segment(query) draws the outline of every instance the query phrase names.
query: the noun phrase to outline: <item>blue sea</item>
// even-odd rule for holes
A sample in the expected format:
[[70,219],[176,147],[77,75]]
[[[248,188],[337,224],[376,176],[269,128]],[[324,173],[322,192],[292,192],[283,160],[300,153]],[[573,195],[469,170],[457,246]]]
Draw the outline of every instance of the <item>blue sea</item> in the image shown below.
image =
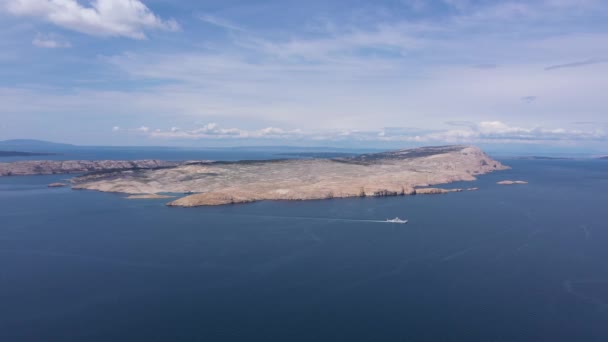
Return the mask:
[[[596,160],[501,160],[513,169],[482,176],[477,181],[449,185],[455,187],[479,187],[478,191],[439,195],[344,199],[296,202],[270,201],[217,207],[171,208],[164,205],[166,200],[125,200],[123,195],[47,187],[48,183],[64,180],[67,175],[0,177],[0,341],[446,341],[608,341],[608,162]],[[223,159],[261,159],[269,154],[240,151]],[[409,219],[408,225],[369,222],[397,216]],[[529,185],[499,186],[495,182],[506,179],[529,180]],[[190,156],[163,159],[198,159]]]

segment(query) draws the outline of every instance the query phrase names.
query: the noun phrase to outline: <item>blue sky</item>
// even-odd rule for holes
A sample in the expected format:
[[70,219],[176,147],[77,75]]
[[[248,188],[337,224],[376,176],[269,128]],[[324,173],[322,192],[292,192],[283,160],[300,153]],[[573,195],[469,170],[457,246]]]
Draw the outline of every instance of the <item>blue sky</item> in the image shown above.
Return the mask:
[[608,79],[608,2],[599,0],[477,1],[473,0],[311,1],[254,1],[236,0],[208,1],[128,0],[0,0],[0,139],[37,138],[80,144],[217,146],[263,144],[361,146],[406,146],[445,143],[503,144],[608,149],[608,105],[605,99]]

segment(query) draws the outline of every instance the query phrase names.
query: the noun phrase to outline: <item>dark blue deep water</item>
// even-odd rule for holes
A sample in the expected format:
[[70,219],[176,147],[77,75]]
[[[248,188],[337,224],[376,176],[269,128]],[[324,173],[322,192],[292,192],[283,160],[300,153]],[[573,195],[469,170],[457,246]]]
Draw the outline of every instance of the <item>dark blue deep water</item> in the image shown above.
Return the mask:
[[[49,189],[45,186],[66,176],[0,177],[0,341],[498,341],[608,341],[608,161],[537,161],[505,160],[514,169],[485,176],[465,186],[478,186],[480,191],[443,195],[294,202],[261,202],[252,204],[190,209],[165,207],[165,200],[125,200],[121,195],[65,189]],[[398,216],[411,220],[408,225],[336,220],[382,220]],[[530,185],[502,186],[494,184],[501,179],[527,179]]]

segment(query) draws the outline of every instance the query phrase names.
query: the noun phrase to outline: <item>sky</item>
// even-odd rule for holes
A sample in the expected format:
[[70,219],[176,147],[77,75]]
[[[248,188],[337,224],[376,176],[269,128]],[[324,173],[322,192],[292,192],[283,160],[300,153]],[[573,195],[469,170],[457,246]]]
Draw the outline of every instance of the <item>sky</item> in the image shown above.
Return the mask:
[[244,145],[271,145],[400,147],[460,143],[504,146],[570,148],[608,150],[608,1],[602,0],[435,0],[321,1],[271,0],[265,1],[231,0],[0,0],[0,139],[31,138],[87,145],[221,146]]

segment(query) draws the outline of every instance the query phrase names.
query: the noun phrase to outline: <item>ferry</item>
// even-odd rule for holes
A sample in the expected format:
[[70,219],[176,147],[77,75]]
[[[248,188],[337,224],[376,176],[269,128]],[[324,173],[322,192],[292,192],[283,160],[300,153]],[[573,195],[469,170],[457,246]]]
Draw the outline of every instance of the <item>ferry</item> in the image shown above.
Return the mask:
[[395,223],[404,224],[408,223],[408,220],[403,220],[397,217],[393,219],[387,219],[386,222],[389,223]]

